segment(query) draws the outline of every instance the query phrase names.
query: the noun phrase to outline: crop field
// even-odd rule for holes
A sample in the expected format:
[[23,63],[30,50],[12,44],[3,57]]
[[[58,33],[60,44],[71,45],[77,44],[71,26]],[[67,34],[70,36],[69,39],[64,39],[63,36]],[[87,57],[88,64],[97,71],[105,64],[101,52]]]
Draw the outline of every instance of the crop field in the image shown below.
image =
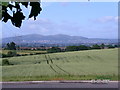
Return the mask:
[[6,59],[10,60],[8,61],[13,65],[3,66],[2,67],[2,76],[3,81],[29,81],[48,80],[83,80],[100,79],[104,79],[117,80],[118,72],[118,49],[104,49],[100,50],[91,50],[83,51],[65,52],[48,54],[44,54],[28,56],[13,57],[9,58],[4,58]]
[[[16,53],[20,55],[26,54],[30,55],[29,54],[41,53],[45,54],[43,53],[47,53],[47,51],[34,50],[14,50],[18,52]],[[6,54],[10,51],[14,51],[12,50],[4,50],[0,51],[1,52],[4,54]]]

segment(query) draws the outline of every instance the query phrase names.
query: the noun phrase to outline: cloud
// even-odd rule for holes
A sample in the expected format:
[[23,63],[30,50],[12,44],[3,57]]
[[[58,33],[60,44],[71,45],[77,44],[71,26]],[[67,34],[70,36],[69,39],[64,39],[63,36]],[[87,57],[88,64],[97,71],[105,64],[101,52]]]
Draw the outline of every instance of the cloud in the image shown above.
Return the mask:
[[103,16],[105,17],[98,18],[92,21],[99,23],[111,23],[109,22],[116,23],[118,21],[118,17],[116,16]]
[[41,7],[44,8],[51,6],[54,2],[41,2]]
[[65,7],[69,5],[69,3],[67,2],[60,2],[60,5]]
[[[117,36],[117,32],[118,28],[117,30],[116,25],[110,24],[95,24],[91,23],[89,26],[89,24],[85,25],[81,25],[76,22],[64,21],[58,22],[60,23],[56,22],[55,22],[49,19],[43,18],[38,18],[36,21],[32,20],[33,19],[27,21],[27,23],[23,25],[25,26],[22,28],[24,33],[31,34],[35,34],[48,35],[63,34],[75,36],[82,36],[94,38],[96,37],[101,38],[116,38]],[[111,18],[107,18],[108,21]],[[116,18],[115,18],[116,20],[118,19]]]
[[32,19],[28,20],[25,26],[25,23],[22,29],[24,29],[22,30],[27,32],[30,33],[35,33],[39,34],[48,35],[53,34],[51,35],[56,34],[66,34],[70,35],[77,34],[76,32],[80,31],[81,27],[75,23],[67,22],[61,22],[57,23],[52,21],[48,19],[43,18],[39,18],[35,21]]
[[[63,34],[75,36],[81,36],[93,38],[116,38],[117,36],[118,31],[116,30],[118,30],[116,25],[114,24],[107,24],[105,23],[101,24],[91,23],[91,21],[88,25],[87,22],[84,26],[84,24],[80,24],[76,22],[70,21],[72,22],[68,21],[55,22],[49,19],[43,18],[36,18],[38,19],[34,21],[32,17],[31,19],[25,21],[22,26],[21,29],[13,29],[16,27],[10,28],[9,23],[7,26],[4,26],[3,35],[6,36],[13,36],[31,34],[35,34],[48,35]],[[117,16],[115,19],[114,17],[114,20],[118,20]],[[8,25],[9,27],[7,27]],[[108,21],[108,18],[107,19]]]
[[115,20],[116,22],[120,22],[120,17],[118,16],[114,18],[116,19]]

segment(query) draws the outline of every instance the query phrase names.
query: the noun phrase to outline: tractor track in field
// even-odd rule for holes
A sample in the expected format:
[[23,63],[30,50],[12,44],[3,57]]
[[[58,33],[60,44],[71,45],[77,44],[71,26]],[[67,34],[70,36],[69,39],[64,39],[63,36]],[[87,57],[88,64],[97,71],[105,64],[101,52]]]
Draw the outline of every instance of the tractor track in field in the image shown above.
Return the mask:
[[51,64],[50,67],[55,73],[60,74],[60,73],[55,70]]
[[61,70],[69,75],[70,75],[70,73],[61,68],[57,65],[55,66],[57,67]]
[[47,62],[48,65],[49,63],[49,62],[47,58],[47,55],[45,55],[45,58]]
[[[55,73],[60,74],[60,73],[55,70],[52,65],[49,64],[49,61],[46,54],[45,56],[47,63],[50,67]],[[52,64],[54,63],[52,62],[51,62]],[[51,58],[50,60],[52,61]]]
[[[54,66],[56,67],[61,71],[67,74],[68,75],[70,75],[70,73],[66,71],[57,65],[55,64],[54,63],[50,56],[51,55],[45,55],[45,56],[47,63],[50,67],[55,73],[60,74],[56,69],[55,71],[55,68],[51,65],[56,65]],[[49,61],[50,61],[50,62],[49,63]],[[51,61],[51,64],[50,63]]]
[[49,55],[48,56],[49,58],[52,64],[53,64],[53,60],[51,59]]

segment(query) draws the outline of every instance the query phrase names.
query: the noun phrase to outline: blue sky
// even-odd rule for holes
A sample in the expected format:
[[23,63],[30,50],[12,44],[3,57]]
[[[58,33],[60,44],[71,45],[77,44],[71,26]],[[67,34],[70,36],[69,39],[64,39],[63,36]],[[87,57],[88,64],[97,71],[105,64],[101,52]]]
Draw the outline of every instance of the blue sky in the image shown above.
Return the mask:
[[[82,36],[90,38],[117,38],[118,36],[118,26],[117,22],[118,16],[118,3],[116,2],[42,2],[42,9],[43,9],[40,15],[38,16],[36,21],[33,20],[33,18],[28,20],[27,18],[25,21],[24,20],[22,26],[20,29],[13,26],[10,22],[4,23],[2,23],[3,29],[2,30],[3,37],[17,36],[21,35],[32,34],[51,35],[58,34],[65,34],[75,36]],[[24,12],[26,12],[23,14],[27,15],[29,14],[28,10],[23,7]]]

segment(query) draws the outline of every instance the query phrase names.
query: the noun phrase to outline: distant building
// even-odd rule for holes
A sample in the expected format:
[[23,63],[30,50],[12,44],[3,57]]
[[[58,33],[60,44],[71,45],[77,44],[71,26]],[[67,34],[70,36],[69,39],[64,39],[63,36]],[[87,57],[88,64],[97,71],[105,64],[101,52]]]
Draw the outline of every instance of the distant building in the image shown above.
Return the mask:
[[51,47],[20,47],[20,50],[35,50],[46,49],[53,48]]

